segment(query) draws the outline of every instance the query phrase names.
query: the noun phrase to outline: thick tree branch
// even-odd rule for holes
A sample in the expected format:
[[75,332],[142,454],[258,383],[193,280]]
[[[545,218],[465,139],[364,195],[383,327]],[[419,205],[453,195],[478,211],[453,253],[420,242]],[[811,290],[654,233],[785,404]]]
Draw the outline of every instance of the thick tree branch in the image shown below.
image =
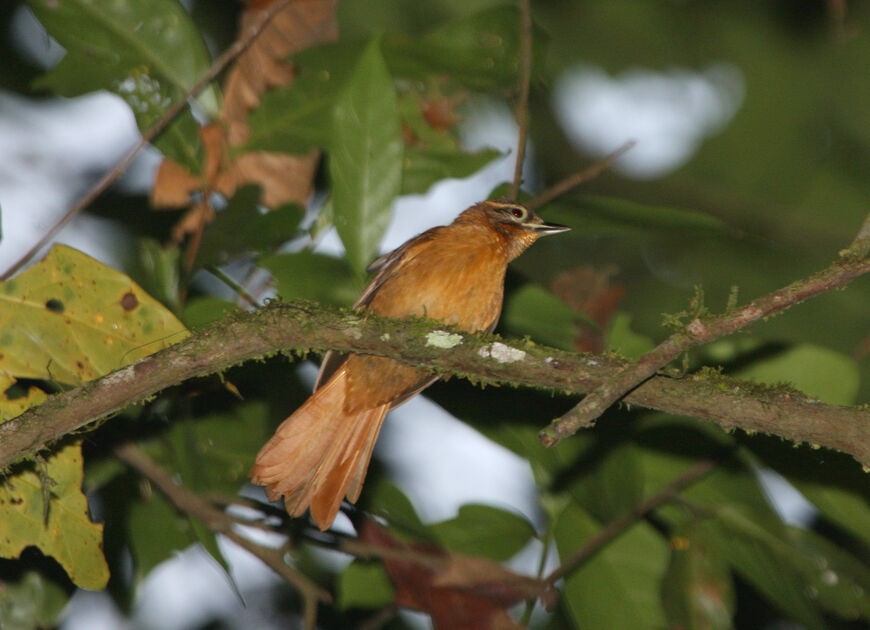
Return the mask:
[[[495,336],[467,334],[421,320],[389,320],[369,314],[330,309],[309,303],[274,304],[261,310],[228,318],[170,348],[75,389],[53,396],[43,404],[0,426],[0,469],[89,424],[105,418],[172,385],[197,377],[219,372],[245,361],[274,354],[280,350],[297,352],[333,350],[381,355],[409,363],[437,373],[458,375],[489,385],[508,384],[561,392],[571,395],[586,393],[626,368],[627,362],[611,357],[576,354],[521,341],[504,341]],[[739,428],[778,435],[796,442],[805,442],[847,452],[864,465],[870,465],[870,409],[827,405],[781,388],[768,388],[713,374],[698,374],[679,379],[655,375],[625,397],[626,403],[712,421],[727,429]]]
[[870,258],[865,258],[870,240],[864,234],[870,221],[870,215],[849,248],[841,252],[839,259],[823,270],[752,301],[743,307],[721,315],[694,319],[681,331],[673,335],[634,362],[626,365],[615,375],[596,388],[576,406],[541,432],[543,444],[550,446],[592,424],[610,406],[638,385],[655,374],[669,363],[691,348],[733,333],[759,320],[779,313],[808,299],[837,288],[842,288],[857,277],[870,271]]

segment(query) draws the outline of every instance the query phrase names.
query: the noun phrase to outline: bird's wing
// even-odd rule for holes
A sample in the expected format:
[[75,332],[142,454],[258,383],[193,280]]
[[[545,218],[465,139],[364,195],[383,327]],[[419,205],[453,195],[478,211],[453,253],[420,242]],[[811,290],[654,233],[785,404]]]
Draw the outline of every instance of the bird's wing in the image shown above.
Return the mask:
[[[365,309],[371,302],[385,281],[398,272],[407,260],[406,255],[408,251],[421,243],[432,239],[444,227],[436,227],[422,233],[406,242],[401,246],[388,253],[381,256],[374,261],[366,268],[369,273],[376,273],[354,305],[353,309]],[[337,371],[347,358],[346,354],[328,351],[324,356],[314,387],[315,391],[328,381],[331,376]],[[433,379],[425,384],[427,386],[438,379]],[[409,396],[397,402],[399,404],[411,396]]]

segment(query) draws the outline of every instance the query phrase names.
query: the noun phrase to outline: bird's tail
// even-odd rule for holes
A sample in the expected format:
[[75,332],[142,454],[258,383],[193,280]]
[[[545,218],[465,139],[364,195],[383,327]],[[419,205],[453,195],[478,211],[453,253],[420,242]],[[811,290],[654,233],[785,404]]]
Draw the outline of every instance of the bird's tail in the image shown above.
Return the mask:
[[384,419],[390,407],[389,403],[370,409],[347,413],[343,410],[344,392],[346,376],[344,370],[339,370],[300,407],[280,425],[271,439],[262,447],[249,474],[253,483],[264,486],[269,499],[274,501],[283,495],[287,512],[293,516],[301,516],[309,507],[313,521],[322,530],[327,529],[332,523],[345,496],[353,503],[357,500],[361,491],[374,445]]

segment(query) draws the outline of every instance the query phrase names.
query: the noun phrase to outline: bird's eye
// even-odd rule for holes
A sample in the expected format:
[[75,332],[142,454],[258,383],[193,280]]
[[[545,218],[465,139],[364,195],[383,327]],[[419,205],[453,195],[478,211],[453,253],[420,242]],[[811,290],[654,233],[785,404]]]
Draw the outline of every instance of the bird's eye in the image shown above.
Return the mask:
[[520,220],[526,220],[528,213],[526,209],[518,206],[515,206],[510,209],[511,214],[515,219]]

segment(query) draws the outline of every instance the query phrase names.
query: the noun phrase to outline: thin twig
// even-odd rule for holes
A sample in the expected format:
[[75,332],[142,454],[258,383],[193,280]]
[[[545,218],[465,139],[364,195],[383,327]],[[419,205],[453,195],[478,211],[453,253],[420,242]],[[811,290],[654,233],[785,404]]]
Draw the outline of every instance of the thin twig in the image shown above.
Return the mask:
[[636,141],[629,140],[618,148],[586,168],[561,180],[532,199],[526,205],[531,209],[539,208],[555,198],[562,195],[583,183],[598,177],[602,172],[608,168],[620,157],[636,145]]
[[125,172],[140,151],[154,139],[188,106],[188,102],[204,89],[232,62],[252,44],[280,11],[290,4],[293,0],[279,0],[265,12],[266,18],[239,38],[216,59],[209,68],[191,87],[182,97],[168,108],[156,123],[143,132],[141,139],[126,153],[120,161],[86,192],[84,196],[57,221],[39,240],[34,246],[0,276],[0,280],[6,280],[26,264],[70,222],[97,199],[101,194]]
[[240,535],[234,528],[234,520],[193,492],[175,482],[171,474],[158,465],[131,442],[115,448],[117,458],[132,468],[155,485],[166,498],[180,511],[200,521],[214,533],[222,535],[258,558],[299,591],[304,601],[304,615],[306,622],[305,629],[314,630],[316,625],[317,602],[331,603],[332,599],[331,595],[305,576],[288,565],[284,560],[284,550],[259,545]]
[[711,472],[717,464],[709,460],[702,460],[682,473],[652,496],[636,506],[631,512],[610,522],[591,538],[575,551],[544,579],[545,583],[552,586],[560,579],[587,561],[596,553],[642,518],[663,504],[676,498],[680,492]]
[[778,314],[808,299],[845,286],[857,277],[870,271],[870,259],[864,258],[860,251],[870,244],[870,238],[855,238],[850,247],[842,252],[839,259],[823,270],[752,301],[740,309],[721,315],[702,318],[696,317],[681,331],[673,335],[634,362],[626,364],[614,377],[606,380],[567,413],[554,421],[540,433],[540,439],[547,446],[552,446],[581,429],[591,426],[598,417],[615,402],[654,375],[662,368],[692,347],[704,344],[742,329],[758,320]]
[[518,82],[518,101],[516,105],[515,114],[518,130],[517,151],[515,159],[514,171],[511,190],[511,198],[517,198],[522,181],[522,176],[528,137],[528,103],[531,77],[532,55],[532,43],[533,31],[531,13],[530,0],[519,0],[521,19],[520,46],[519,57],[520,64]]

